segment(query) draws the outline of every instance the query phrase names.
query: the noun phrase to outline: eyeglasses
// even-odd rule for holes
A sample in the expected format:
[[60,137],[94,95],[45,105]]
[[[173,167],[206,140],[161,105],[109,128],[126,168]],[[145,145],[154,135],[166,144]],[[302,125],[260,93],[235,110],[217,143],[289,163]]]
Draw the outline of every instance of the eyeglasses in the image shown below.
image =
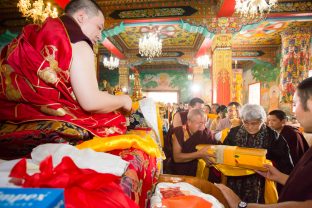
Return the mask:
[[243,121],[245,120],[242,121],[245,126],[258,126],[263,122],[259,121]]

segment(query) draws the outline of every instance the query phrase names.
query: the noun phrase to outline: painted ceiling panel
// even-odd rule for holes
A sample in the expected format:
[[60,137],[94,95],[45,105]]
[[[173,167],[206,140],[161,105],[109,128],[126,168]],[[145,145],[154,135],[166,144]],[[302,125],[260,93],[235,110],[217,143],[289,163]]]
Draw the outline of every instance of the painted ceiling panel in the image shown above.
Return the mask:
[[[249,59],[250,60],[254,58],[272,61],[273,54],[281,44],[281,39],[280,34],[282,30],[288,29],[294,27],[312,27],[312,0],[278,0],[278,5],[271,12],[265,21],[253,24],[255,21],[243,18],[235,14],[225,17],[217,16],[226,10],[230,11],[232,5],[226,5],[227,0],[200,0],[196,1],[192,0],[96,0],[99,4],[104,12],[105,20],[105,28],[108,30],[116,28],[116,31],[111,30],[104,35],[127,59],[128,63],[140,64],[140,69],[161,68],[164,64],[170,69],[191,66],[195,64],[195,56],[200,49],[207,53],[211,53],[210,44],[206,44],[206,48],[201,47],[203,43],[211,42],[215,34],[226,33],[233,33],[233,57],[238,60]],[[18,0],[0,0],[0,34],[8,30],[15,33],[21,31],[22,26],[29,22],[22,18],[16,6]],[[144,59],[138,56],[138,39],[146,33],[151,31],[157,31],[163,41],[163,50],[164,54],[159,58],[150,63],[146,63]],[[106,50],[101,50],[107,54],[111,53]],[[56,2],[50,0],[54,7]],[[63,11],[58,7],[60,15]],[[195,28],[197,32],[191,32]]]
[[234,36],[234,40],[235,44],[251,44],[255,43],[263,45],[275,45],[280,44],[281,40],[279,33],[287,27],[289,23],[285,22],[269,22],[265,21],[258,24],[254,28],[243,30],[239,32]]
[[150,32],[156,31],[159,35],[163,42],[163,47],[167,47],[172,48],[170,47],[179,48],[193,48],[195,45],[196,40],[200,36],[196,33],[190,33],[184,30],[178,25],[167,25],[163,26],[161,25],[159,26],[142,26],[130,27],[126,27],[125,31],[119,34],[120,38],[125,45],[128,49],[138,49],[138,46],[139,38],[143,37],[144,34]]

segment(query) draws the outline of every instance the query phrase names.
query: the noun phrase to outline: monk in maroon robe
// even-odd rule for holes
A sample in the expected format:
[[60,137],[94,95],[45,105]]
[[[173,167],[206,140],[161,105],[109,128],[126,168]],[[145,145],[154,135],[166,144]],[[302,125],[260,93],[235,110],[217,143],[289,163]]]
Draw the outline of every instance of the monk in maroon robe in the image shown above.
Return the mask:
[[208,159],[207,148],[204,148],[196,152],[196,145],[201,144],[216,144],[217,142],[213,140],[210,131],[204,127],[207,119],[205,114],[202,110],[198,109],[193,109],[188,113],[187,122],[185,126],[177,127],[173,129],[173,133],[171,137],[172,151],[168,154],[169,158],[169,167],[173,174],[181,175],[185,175],[196,176],[197,164],[199,158]]
[[191,99],[188,105],[189,109],[184,111],[177,112],[174,114],[172,124],[170,124],[169,129],[164,140],[164,151],[166,156],[166,160],[163,162],[164,166],[164,173],[170,174],[172,173],[170,169],[169,168],[170,158],[172,158],[172,144],[171,139],[174,132],[174,128],[184,126],[186,125],[187,121],[188,112],[192,110],[193,109],[202,109],[204,105],[204,101],[202,99],[198,98],[195,98]]
[[296,165],[297,163],[307,150],[308,150],[309,146],[306,140],[303,135],[297,128],[287,125],[285,125],[286,121],[286,114],[281,110],[274,110],[269,113],[268,118],[268,125],[279,133],[287,141],[290,151],[291,156],[293,161],[293,164]]

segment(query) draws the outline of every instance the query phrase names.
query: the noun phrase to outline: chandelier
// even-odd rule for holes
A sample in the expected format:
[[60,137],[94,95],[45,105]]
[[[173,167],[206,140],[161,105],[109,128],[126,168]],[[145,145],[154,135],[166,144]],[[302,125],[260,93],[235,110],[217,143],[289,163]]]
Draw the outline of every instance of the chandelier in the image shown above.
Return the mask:
[[109,59],[106,57],[104,57],[103,62],[104,66],[108,68],[110,70],[114,70],[112,69],[118,68],[119,64],[119,59],[115,57],[112,57],[112,54]]
[[277,2],[277,0],[234,0],[236,1],[235,10],[238,13],[242,16],[244,17],[251,18],[263,17],[264,15],[270,12],[271,8],[275,6]]
[[44,22],[46,18],[50,16],[51,17],[56,18],[58,15],[56,8],[51,9],[51,4],[47,2],[47,6],[44,5],[43,0],[38,0],[34,2],[31,5],[30,0],[19,0],[18,4],[17,2],[17,7],[18,7],[20,12],[21,12],[23,17],[29,18],[33,19],[33,22],[36,23],[40,23]]
[[147,57],[147,60],[151,61],[154,57],[157,57],[161,55],[162,51],[162,42],[160,38],[158,37],[156,33],[147,33],[149,34],[145,34],[142,38],[139,39],[139,53],[142,57],[143,56]]
[[198,57],[196,61],[198,66],[202,67],[203,68],[208,68],[210,63],[210,59],[208,55],[205,55]]

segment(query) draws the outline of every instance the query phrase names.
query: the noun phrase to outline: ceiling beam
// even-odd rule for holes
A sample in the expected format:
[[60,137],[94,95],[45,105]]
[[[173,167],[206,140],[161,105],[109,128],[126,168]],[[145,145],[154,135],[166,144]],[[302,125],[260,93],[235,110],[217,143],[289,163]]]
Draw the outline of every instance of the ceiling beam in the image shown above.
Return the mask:
[[102,43],[105,48],[106,48],[113,54],[118,58],[121,59],[125,59],[126,57],[120,50],[111,43],[112,42],[107,39],[109,38],[105,38],[103,42]]
[[211,47],[212,40],[209,38],[205,38],[200,47],[197,53],[196,52],[195,58],[196,58],[203,55],[207,54],[208,49]]
[[220,9],[217,14],[217,17],[231,17],[233,15],[235,6],[235,0],[223,0],[223,2],[220,8]]

